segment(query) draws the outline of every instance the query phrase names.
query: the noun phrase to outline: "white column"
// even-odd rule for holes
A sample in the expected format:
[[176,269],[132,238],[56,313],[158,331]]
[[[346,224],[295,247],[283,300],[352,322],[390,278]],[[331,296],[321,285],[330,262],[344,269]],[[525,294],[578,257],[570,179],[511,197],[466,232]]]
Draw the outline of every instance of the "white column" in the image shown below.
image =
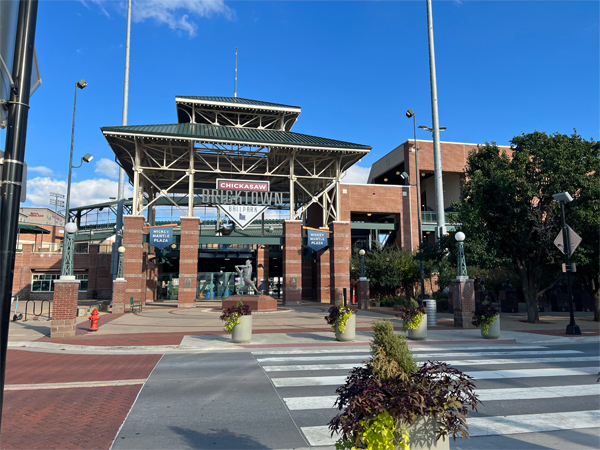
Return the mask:
[[195,155],[193,142],[190,142],[189,159],[190,157],[189,168],[189,181],[188,204],[188,210],[187,217],[193,217],[194,199],[194,159]]

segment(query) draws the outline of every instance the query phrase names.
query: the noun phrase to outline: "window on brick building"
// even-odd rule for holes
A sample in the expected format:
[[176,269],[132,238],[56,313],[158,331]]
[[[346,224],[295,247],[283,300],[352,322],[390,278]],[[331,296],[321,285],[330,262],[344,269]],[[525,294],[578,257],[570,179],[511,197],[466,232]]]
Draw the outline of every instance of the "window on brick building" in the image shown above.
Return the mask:
[[[60,279],[60,274],[33,274],[32,277],[31,292],[54,292],[54,281]],[[80,275],[75,275],[76,279],[80,281],[79,291],[87,291],[88,287],[88,274],[82,274]]]

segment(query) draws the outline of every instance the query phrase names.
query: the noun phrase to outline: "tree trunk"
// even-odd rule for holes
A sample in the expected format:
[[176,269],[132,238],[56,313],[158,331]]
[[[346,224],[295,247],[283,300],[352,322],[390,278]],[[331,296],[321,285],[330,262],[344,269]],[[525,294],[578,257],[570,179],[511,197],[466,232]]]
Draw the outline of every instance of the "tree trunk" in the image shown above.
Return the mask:
[[526,269],[519,269],[519,274],[521,278],[524,296],[527,308],[527,323],[540,323],[539,316],[539,311],[537,291],[535,287],[535,283],[533,279],[533,275]]

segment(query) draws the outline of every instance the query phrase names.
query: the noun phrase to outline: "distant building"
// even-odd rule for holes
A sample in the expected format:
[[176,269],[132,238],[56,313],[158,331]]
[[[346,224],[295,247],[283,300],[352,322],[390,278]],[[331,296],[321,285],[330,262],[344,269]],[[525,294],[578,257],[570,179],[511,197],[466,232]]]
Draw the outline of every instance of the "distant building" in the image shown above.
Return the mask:
[[59,226],[64,226],[64,215],[57,213],[48,208],[42,207],[21,207],[20,209],[19,222],[24,223],[40,225]]

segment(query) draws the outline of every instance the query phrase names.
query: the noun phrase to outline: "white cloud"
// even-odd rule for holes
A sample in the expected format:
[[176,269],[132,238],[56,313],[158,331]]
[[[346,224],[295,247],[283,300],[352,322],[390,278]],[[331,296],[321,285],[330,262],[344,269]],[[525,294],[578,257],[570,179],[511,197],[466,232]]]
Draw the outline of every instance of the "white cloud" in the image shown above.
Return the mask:
[[119,166],[113,161],[106,158],[102,158],[96,162],[95,172],[109,177],[110,178],[118,178]]
[[[132,20],[135,22],[143,22],[148,19],[152,19],[159,24],[166,24],[170,29],[187,33],[190,38],[195,36],[198,25],[193,21],[193,17],[209,17],[217,14],[221,14],[230,19],[235,16],[235,12],[225,4],[224,0],[133,0],[132,7]],[[109,16],[104,6],[111,3],[110,0],[91,0],[100,7],[102,13]],[[119,2],[118,7],[122,10],[126,10],[127,6],[125,2]]]
[[[102,178],[98,179],[90,179],[71,183],[71,193],[70,206],[73,207],[98,203],[109,201],[109,197],[116,197],[118,190],[118,182]],[[66,194],[67,186],[67,181],[53,179],[49,177],[36,177],[27,181],[27,199],[35,206],[48,207],[49,193],[54,192]],[[125,189],[125,198],[132,197],[132,188],[126,184]]]
[[51,175],[53,174],[53,170],[47,167],[43,166],[36,166],[32,167],[28,166],[27,169],[28,172],[36,172],[46,176]]
[[344,172],[342,179],[342,183],[351,184],[367,184],[368,176],[370,172],[370,168],[354,165]]

